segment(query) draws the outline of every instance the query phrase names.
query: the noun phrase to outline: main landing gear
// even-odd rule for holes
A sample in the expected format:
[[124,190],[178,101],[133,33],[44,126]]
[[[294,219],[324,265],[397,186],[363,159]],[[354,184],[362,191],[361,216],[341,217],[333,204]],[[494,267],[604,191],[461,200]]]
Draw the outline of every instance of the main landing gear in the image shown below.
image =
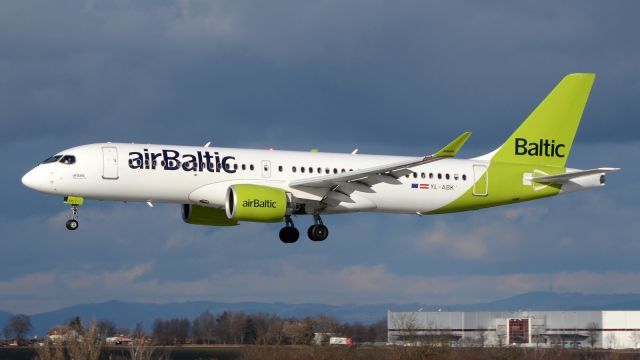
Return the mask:
[[[299,232],[297,228],[295,228],[294,224],[290,216],[286,215],[285,218],[285,226],[280,230],[279,235],[280,240],[284,243],[293,243],[297,241],[299,237]],[[313,241],[321,241],[325,240],[328,236],[328,228],[323,224],[321,219],[319,215],[314,215],[314,225],[310,226],[307,232],[309,238]]]
[[284,243],[293,243],[297,241],[299,237],[299,231],[295,227],[289,215],[285,216],[285,226],[280,230],[279,235],[280,240]]
[[83,197],[66,196],[64,202],[71,205],[72,218],[66,222],[66,228],[72,231],[77,229],[79,225],[78,220],[77,222],[78,216],[78,206],[82,205],[83,201]]
[[314,225],[310,226],[307,233],[309,238],[313,241],[321,241],[325,240],[328,236],[329,231],[327,227],[323,224],[322,220],[319,215],[314,215]]

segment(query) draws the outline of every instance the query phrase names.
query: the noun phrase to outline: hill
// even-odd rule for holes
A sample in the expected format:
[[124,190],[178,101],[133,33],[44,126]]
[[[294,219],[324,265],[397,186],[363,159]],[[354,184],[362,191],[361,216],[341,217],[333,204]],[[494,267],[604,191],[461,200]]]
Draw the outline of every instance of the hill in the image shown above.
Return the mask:
[[[205,310],[215,314],[225,311],[275,314],[285,318],[290,317],[298,318],[323,314],[336,317],[339,321],[371,323],[386,318],[387,310],[400,311],[416,311],[420,309],[424,311],[506,311],[529,310],[640,310],[640,294],[592,294],[541,292],[531,292],[485,303],[449,305],[432,305],[415,303],[401,304],[368,304],[360,305],[354,304],[334,305],[307,303],[300,304],[248,302],[229,303],[209,301],[198,301],[162,304],[125,302],[114,300],[102,303],[74,305],[53,311],[31,315],[34,333],[38,335],[44,334],[51,327],[65,323],[74,316],[79,316],[85,321],[107,319],[116,323],[118,327],[134,328],[137,323],[142,323],[146,329],[150,329],[155,319],[166,319],[180,317],[192,319]],[[3,326],[10,313],[0,312],[0,326]]]

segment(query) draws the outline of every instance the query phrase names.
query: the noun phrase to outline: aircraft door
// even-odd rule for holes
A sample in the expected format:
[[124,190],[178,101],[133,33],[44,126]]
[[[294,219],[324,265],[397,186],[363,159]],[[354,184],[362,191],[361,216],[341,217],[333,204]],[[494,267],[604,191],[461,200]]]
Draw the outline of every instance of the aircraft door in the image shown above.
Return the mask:
[[488,171],[487,166],[483,165],[473,165],[474,180],[473,195],[476,196],[488,196]]
[[271,172],[271,170],[270,161],[266,160],[262,160],[261,165],[262,177],[265,178],[270,178]]
[[103,156],[103,179],[118,179],[118,156],[116,147],[111,146],[102,148]]

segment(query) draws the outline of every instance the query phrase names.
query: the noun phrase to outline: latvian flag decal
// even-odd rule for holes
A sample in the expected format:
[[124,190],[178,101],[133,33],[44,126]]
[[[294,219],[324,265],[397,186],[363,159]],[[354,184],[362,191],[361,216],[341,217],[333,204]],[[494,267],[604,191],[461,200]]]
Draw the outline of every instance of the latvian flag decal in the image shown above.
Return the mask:
[[411,188],[418,189],[429,189],[429,184],[422,184],[412,183],[411,186]]

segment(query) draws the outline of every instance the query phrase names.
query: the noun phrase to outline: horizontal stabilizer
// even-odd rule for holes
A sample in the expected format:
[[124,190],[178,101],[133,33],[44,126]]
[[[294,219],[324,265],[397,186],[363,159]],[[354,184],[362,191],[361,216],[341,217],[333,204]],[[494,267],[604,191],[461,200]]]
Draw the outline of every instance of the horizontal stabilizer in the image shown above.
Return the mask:
[[604,168],[600,168],[564,173],[565,174],[548,175],[536,177],[532,177],[530,180],[537,183],[550,184],[558,184],[567,182],[572,179],[595,174],[602,174],[622,170],[619,168],[610,168],[606,167]]

